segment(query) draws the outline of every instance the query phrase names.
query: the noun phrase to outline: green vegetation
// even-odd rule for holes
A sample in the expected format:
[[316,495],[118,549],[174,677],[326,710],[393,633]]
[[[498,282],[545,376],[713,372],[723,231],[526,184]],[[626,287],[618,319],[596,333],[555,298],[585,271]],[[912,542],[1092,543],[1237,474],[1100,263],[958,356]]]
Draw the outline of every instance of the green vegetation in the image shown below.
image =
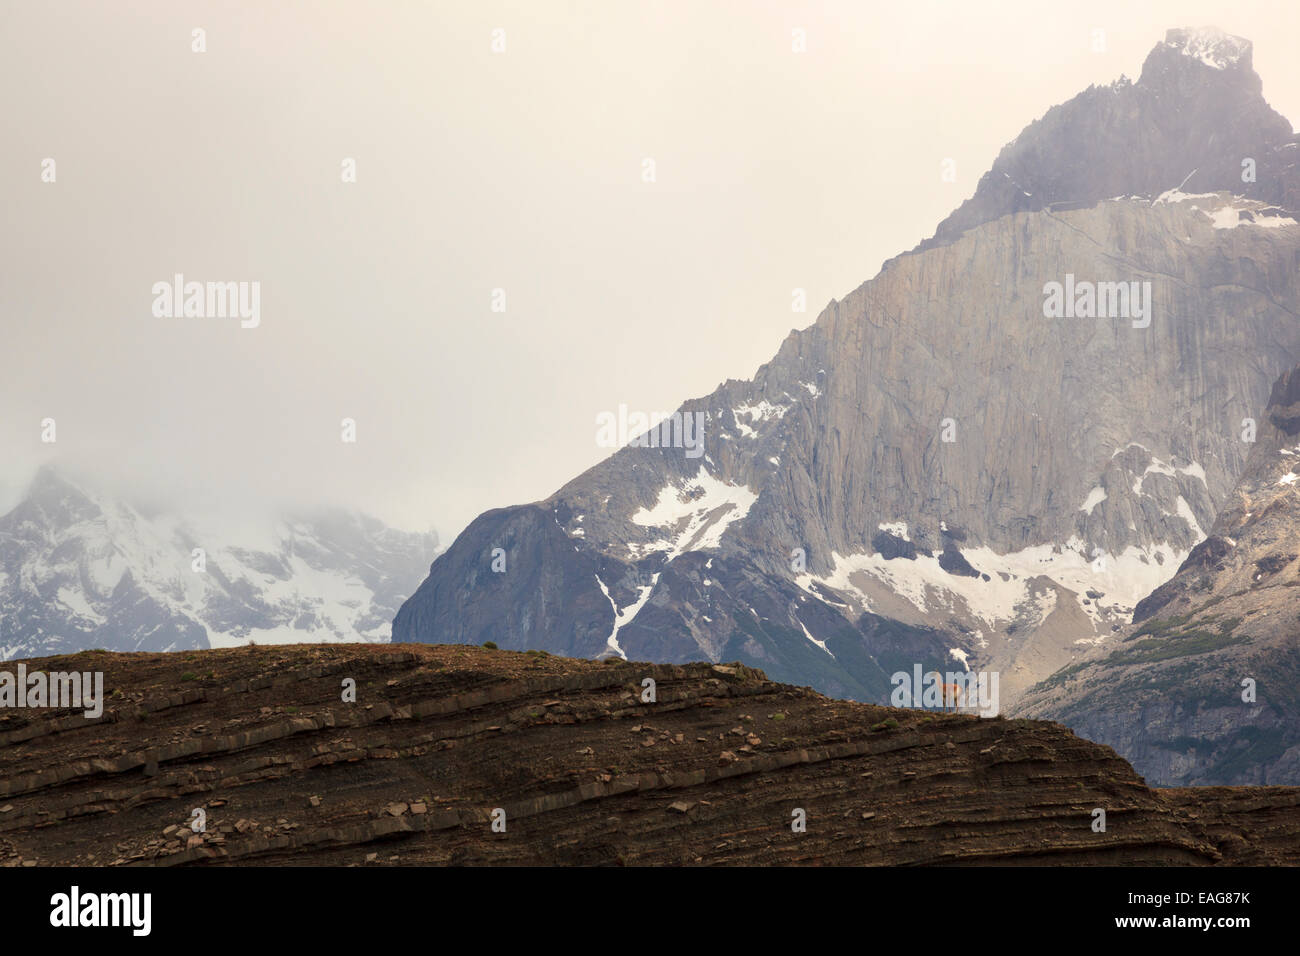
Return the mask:
[[1105,659],[1106,663],[1117,665],[1126,665],[1157,662],[1176,658],[1209,653],[1231,646],[1248,642],[1248,638],[1232,636],[1230,631],[1217,633],[1199,629],[1168,636],[1149,638],[1136,644],[1131,648],[1114,652]]
[[485,641],[482,646],[487,649],[492,650],[498,649],[498,645],[492,641]]
[[[1241,729],[1231,741],[1232,752],[1213,767],[1212,778],[1225,783],[1239,783],[1251,771],[1270,764],[1288,749],[1289,744],[1284,728],[1278,727],[1264,729],[1247,725]],[[1228,740],[1217,742],[1220,749],[1230,744]]]
[[881,732],[887,730],[898,729],[899,723],[896,718],[890,717],[872,726],[871,730],[875,732]]
[[1041,687],[1053,687],[1063,685],[1067,679],[1077,674],[1090,665],[1091,662],[1079,662],[1063,667],[1046,678],[1041,683]]
[[1195,612],[1191,612],[1187,614],[1162,620],[1154,618],[1149,620],[1127,639],[1132,640],[1145,636],[1165,636],[1181,628],[1189,623]]

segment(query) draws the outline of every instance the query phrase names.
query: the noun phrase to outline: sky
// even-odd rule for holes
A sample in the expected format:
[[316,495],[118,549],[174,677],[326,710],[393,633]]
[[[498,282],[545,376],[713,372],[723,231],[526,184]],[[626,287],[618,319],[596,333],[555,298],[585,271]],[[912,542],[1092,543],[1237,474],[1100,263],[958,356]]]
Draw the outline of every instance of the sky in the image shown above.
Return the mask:
[[[1138,75],[1145,56],[1170,27],[1214,25],[1252,40],[1266,99],[1294,124],[1300,121],[1300,3],[1278,2],[783,2],[705,0],[473,3],[125,0],[113,3],[5,0],[0,38],[0,112],[7,120],[0,160],[0,323],[0,513],[15,504],[40,464],[53,461],[88,482],[186,511],[355,506],[406,530],[436,530],[445,544],[482,510],[542,499],[611,452],[597,443],[597,416],[619,410],[669,411],[733,378],[750,378],[787,336],[922,239],[973,190],[1003,145],[1049,108],[1092,85]],[[231,316],[159,314],[155,284],[188,281],[258,283],[257,326]],[[793,289],[806,290],[807,312],[793,312]],[[955,182],[940,176],[944,159],[955,162]]]

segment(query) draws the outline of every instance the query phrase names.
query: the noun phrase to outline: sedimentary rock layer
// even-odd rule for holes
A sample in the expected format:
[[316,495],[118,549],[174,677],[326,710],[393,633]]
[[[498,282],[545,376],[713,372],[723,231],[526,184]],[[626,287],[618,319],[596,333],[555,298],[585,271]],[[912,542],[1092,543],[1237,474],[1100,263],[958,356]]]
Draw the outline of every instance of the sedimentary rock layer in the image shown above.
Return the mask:
[[[110,699],[98,721],[71,711],[6,710],[0,718],[0,861],[7,865],[546,864],[1212,864],[1293,863],[1300,859],[1300,789],[1153,791],[1111,749],[1080,740],[1059,724],[887,708],[832,700],[807,689],[774,683],[744,665],[602,663],[468,647],[343,645],[286,647],[128,655],[94,652],[27,662],[29,671],[102,671]],[[347,679],[355,681],[356,703],[341,700]],[[1106,832],[1092,829],[1097,808],[1106,810]],[[644,702],[646,678],[655,681],[655,702]],[[491,828],[497,810],[504,811],[505,833]],[[800,809],[806,817],[806,833],[791,829]],[[189,829],[201,808],[206,832]]]

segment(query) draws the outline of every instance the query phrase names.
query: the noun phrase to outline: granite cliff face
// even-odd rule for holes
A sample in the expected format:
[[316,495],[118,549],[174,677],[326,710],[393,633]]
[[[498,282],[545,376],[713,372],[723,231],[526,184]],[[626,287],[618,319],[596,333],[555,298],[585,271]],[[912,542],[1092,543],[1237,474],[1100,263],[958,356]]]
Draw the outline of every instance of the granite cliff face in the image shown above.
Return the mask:
[[[1078,201],[1063,209],[1046,189],[1033,206],[1007,205],[982,185],[964,222],[940,228],[943,239],[893,261],[874,279],[826,307],[811,327],[793,333],[751,381],[730,381],[679,410],[703,421],[703,450],[674,447],[672,433],[621,450],[541,502],[487,512],[463,532],[393,621],[394,641],[481,643],[583,656],[619,655],[665,661],[741,659],[783,680],[858,699],[884,701],[890,673],[913,665],[1000,670],[1004,707],[1030,685],[1096,648],[1113,645],[1140,600],[1171,576],[1211,524],[1247,459],[1240,423],[1263,406],[1275,376],[1300,361],[1300,225],[1279,203],[1292,189],[1282,122],[1262,100],[1246,42],[1197,33],[1156,47],[1138,84],[1086,95],[1031,126],[1008,149],[1023,183],[1029,172]],[[1273,183],[1253,200],[1240,187],[1241,157],[1270,143]],[[1180,192],[1194,164],[1212,156],[1216,191]],[[1050,283],[1059,283],[1074,308],[1047,318]],[[1100,113],[1087,103],[1103,94],[1121,104]],[[1093,152],[1075,155],[1076,138]]]
[[1245,469],[1205,539],[1195,547],[1175,576],[1137,605],[1133,624],[1111,651],[1064,669],[1029,691],[1018,712],[1063,720],[1085,737],[1116,747],[1149,779],[1160,784],[1300,783],[1300,562],[1300,370],[1287,371],[1275,384],[1257,431]]

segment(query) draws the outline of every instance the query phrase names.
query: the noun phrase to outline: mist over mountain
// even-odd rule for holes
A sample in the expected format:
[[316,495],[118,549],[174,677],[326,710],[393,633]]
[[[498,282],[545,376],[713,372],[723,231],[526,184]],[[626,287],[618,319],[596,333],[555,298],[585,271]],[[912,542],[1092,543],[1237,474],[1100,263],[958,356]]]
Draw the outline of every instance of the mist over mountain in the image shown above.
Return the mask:
[[97,648],[122,651],[163,651],[228,646],[233,644],[321,641],[387,641],[393,613],[415,586],[437,549],[434,536],[396,531],[367,516],[344,511],[321,511],[232,526],[228,521],[150,509],[72,481],[52,466],[42,467],[22,501],[0,520],[0,660]]

